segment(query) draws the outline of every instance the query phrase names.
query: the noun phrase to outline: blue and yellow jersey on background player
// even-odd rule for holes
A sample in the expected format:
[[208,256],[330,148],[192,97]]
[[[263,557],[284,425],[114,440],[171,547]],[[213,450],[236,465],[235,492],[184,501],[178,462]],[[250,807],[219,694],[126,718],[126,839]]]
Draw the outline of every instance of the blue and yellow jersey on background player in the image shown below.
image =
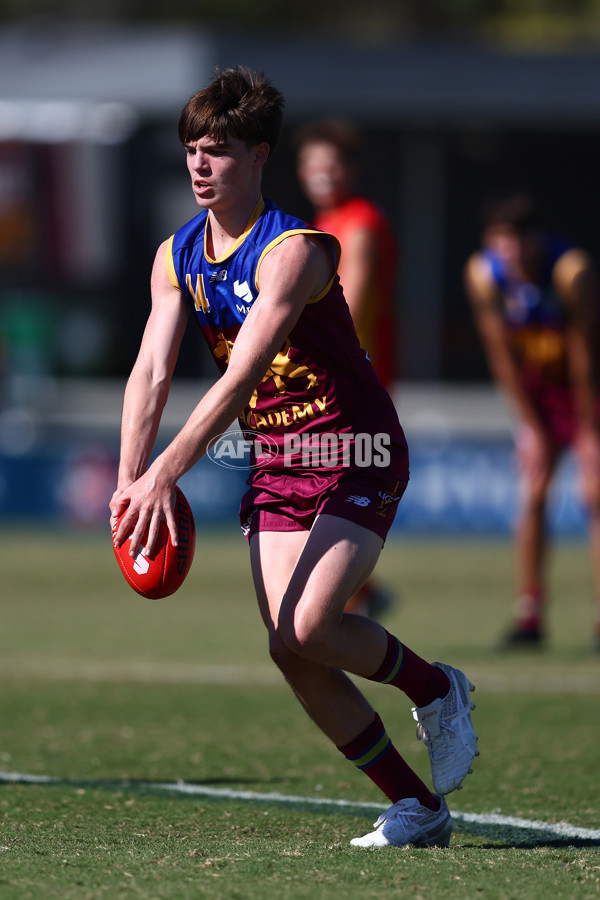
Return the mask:
[[[366,352],[361,348],[337,274],[340,251],[337,239],[284,212],[272,202],[261,198],[242,234],[221,258],[212,259],[207,251],[206,230],[209,214],[204,210],[174,234],[167,243],[166,260],[170,281],[188,301],[220,371],[225,372],[237,334],[260,291],[260,265],[269,251],[291,235],[304,234],[319,237],[331,251],[333,276],[317,297],[309,297],[299,318],[240,417],[240,426],[265,434],[280,447],[287,433],[389,433],[391,442],[406,447],[404,436],[391,400],[377,377]],[[274,458],[273,467],[282,466],[282,455]]]
[[492,278],[500,297],[501,311],[514,354],[526,382],[536,384],[550,384],[567,387],[569,380],[565,335],[567,320],[567,311],[554,286],[553,274],[556,263],[572,246],[559,239],[549,238],[545,242],[538,280],[534,282],[516,276],[510,272],[504,260],[490,249],[483,250],[482,255],[489,265]]

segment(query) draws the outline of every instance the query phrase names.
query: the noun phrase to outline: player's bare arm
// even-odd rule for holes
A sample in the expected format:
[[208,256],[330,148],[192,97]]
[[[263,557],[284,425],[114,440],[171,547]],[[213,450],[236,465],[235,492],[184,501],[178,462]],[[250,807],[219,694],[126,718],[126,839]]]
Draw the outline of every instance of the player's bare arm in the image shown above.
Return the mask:
[[505,392],[512,404],[519,419],[535,431],[542,439],[544,430],[537,414],[522,386],[516,363],[507,338],[505,326],[500,310],[500,297],[491,277],[488,261],[480,254],[476,253],[468,260],[465,270],[465,288],[473,309],[475,323],[480,335],[493,377]]
[[348,238],[342,256],[340,267],[340,276],[344,290],[344,295],[347,301],[350,311],[360,334],[361,318],[365,313],[365,305],[369,288],[375,276],[378,257],[378,247],[376,235],[368,228],[356,228]]
[[129,504],[128,489],[146,470],[157,433],[163,409],[167,400],[172,374],[188,317],[188,309],[180,292],[173,288],[167,276],[165,262],[165,244],[161,244],[156,255],[151,278],[152,308],[146,326],[137,359],[128,380],[124,397],[121,430],[121,449],[117,488],[110,502],[111,515],[113,522]]
[[211,439],[223,432],[242,411],[299,317],[308,299],[319,294],[333,275],[333,261],[322,243],[300,234],[286,239],[268,253],[262,263],[259,274],[259,294],[236,339],[227,370],[203,397],[177,436],[143,475],[128,490],[129,508],[115,537],[118,544],[126,538],[135,522],[131,543],[131,554],[136,553],[146,532],[145,546],[151,553],[162,517],[167,519],[172,538],[176,542],[176,528],[170,524],[173,487],[178,479],[200,459]]
[[556,291],[565,305],[567,316],[566,343],[570,376],[573,391],[578,428],[580,435],[598,431],[595,411],[596,399],[593,345],[597,332],[598,283],[596,271],[589,257],[582,249],[572,249],[562,255],[556,264],[553,273],[553,280]]

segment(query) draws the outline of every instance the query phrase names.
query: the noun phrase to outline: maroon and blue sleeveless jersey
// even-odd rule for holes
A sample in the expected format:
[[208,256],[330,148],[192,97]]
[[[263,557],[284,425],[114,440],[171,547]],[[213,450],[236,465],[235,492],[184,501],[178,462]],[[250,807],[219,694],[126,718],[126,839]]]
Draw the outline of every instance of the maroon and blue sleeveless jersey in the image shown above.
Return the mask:
[[508,331],[509,338],[525,382],[533,384],[552,384],[565,387],[569,384],[565,339],[566,317],[564,306],[554,287],[552,278],[554,267],[560,257],[572,247],[562,240],[549,237],[545,241],[539,280],[535,283],[516,277],[509,272],[503,259],[489,250],[483,250],[483,256],[488,261],[493,279],[501,298],[501,312]]
[[[304,309],[239,419],[241,427],[264,435],[282,451],[287,434],[388,434],[392,445],[406,449],[404,436],[391,399],[379,380],[366,353],[360,346],[337,273],[317,297],[308,298]],[[211,259],[206,248],[207,211],[202,212],[176,232],[168,241],[166,258],[170,281],[187,299],[220,371],[225,371],[238,332],[259,295],[261,262],[269,251],[289,236],[297,234],[318,235],[330,249],[336,272],[340,253],[338,240],[283,212],[272,202],[261,198],[243,233],[220,259]],[[291,460],[280,452],[266,468],[301,465],[301,454],[299,450]],[[328,464],[328,471],[339,469]]]

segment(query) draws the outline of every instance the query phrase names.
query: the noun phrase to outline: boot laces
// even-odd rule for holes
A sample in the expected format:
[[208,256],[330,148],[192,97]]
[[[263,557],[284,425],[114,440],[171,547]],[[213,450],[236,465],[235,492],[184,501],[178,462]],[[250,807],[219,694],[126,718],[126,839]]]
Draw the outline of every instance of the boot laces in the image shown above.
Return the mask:
[[398,804],[394,804],[381,814],[373,826],[377,828],[382,825],[387,821],[392,819],[396,819],[404,826],[410,825],[410,820],[416,816],[419,811],[418,807],[414,809],[407,809],[397,808]]
[[432,737],[425,726],[421,723],[417,723],[416,734],[418,740],[422,740],[429,751],[431,760],[438,760],[443,759],[452,754],[452,743],[456,735],[455,723],[469,714],[471,706],[467,704],[460,710],[448,717],[440,716],[440,734],[436,737]]

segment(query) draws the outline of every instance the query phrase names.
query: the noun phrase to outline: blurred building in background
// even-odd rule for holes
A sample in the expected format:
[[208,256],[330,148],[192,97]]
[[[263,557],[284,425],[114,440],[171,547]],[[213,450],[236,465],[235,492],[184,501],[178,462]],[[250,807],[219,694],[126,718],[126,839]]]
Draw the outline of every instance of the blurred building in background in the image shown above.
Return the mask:
[[[487,369],[464,295],[461,272],[465,259],[479,243],[479,206],[490,191],[520,183],[538,194],[547,220],[600,259],[596,206],[600,190],[600,54],[528,54],[446,44],[364,46],[261,34],[243,35],[179,25],[83,26],[15,22],[0,29],[0,459],[0,514],[14,514],[17,496],[14,465],[23,465],[27,452],[40,454],[68,443],[70,488],[75,464],[80,478],[91,471],[97,495],[99,470],[108,482],[125,375],[129,372],[148,310],[150,269],[157,244],[197,212],[176,133],[177,114],[187,98],[212,77],[213,67],[244,63],[267,72],[287,98],[286,123],[282,144],[265,173],[264,192],[298,215],[311,216],[294,174],[292,133],[308,118],[337,115],[353,118],[363,131],[362,188],[389,213],[402,249],[402,275],[398,298],[398,403],[412,443],[414,477],[451,438],[507,440],[508,418],[500,401],[491,393]],[[184,401],[175,400],[165,437],[193,407],[193,393],[185,393],[186,378],[212,378],[212,363],[190,329],[177,369]],[[72,436],[83,435],[80,460],[72,460]],[[443,508],[446,500],[428,488],[432,508]],[[510,515],[510,498],[502,497],[502,516]],[[436,521],[416,511],[426,529]],[[421,438],[430,456],[418,457]],[[46,504],[53,515],[59,500]]]

